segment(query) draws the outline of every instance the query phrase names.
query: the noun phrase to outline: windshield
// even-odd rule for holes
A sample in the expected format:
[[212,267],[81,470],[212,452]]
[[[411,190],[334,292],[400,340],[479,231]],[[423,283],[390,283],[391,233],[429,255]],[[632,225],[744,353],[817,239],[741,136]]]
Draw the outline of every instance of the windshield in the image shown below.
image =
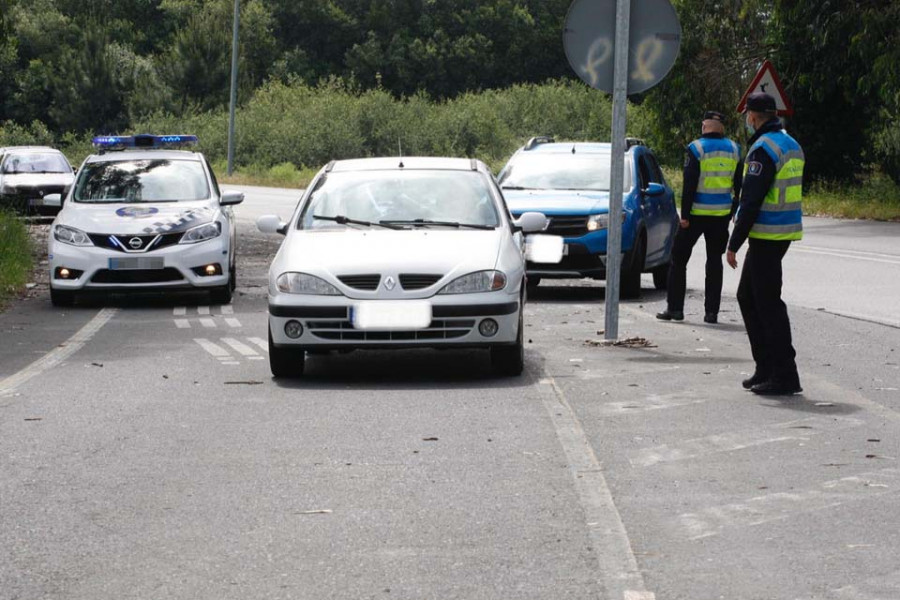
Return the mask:
[[3,165],[3,174],[11,174],[52,173],[72,173],[72,169],[63,155],[59,153],[49,153],[42,153],[13,154],[7,157]]
[[[521,153],[505,170],[500,181],[502,188],[587,190],[592,191],[610,191],[610,154],[571,154]],[[632,187],[630,158],[626,156],[623,189],[628,190]]]
[[89,203],[127,203],[195,201],[209,198],[209,188],[206,175],[201,163],[195,160],[154,159],[150,160],[131,160],[90,164],[85,166],[77,181],[74,196],[75,201]]
[[298,225],[299,229],[314,229],[355,226],[351,223],[338,223],[332,219],[338,217],[371,223],[423,221],[415,226],[442,226],[428,221],[497,227],[500,221],[486,178],[483,174],[473,171],[433,170],[389,170],[328,173],[313,192],[303,210]]

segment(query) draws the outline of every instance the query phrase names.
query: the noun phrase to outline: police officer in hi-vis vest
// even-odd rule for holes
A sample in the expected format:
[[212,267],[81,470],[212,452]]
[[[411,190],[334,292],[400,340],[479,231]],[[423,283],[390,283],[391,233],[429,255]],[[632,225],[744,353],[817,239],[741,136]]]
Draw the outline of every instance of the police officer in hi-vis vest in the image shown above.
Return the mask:
[[749,247],[744,260],[737,296],[756,366],[753,375],[741,383],[745,388],[762,395],[787,395],[801,392],[787,308],[781,298],[782,284],[782,261],[792,241],[802,239],[802,178],[805,160],[802,148],[784,129],[776,114],[775,98],[765,93],[756,93],[749,96],[746,103],[746,125],[752,134],[745,162],[741,199],[725,259],[732,268],[738,267],[736,254],[745,240],[749,238]]
[[723,276],[722,256],[725,252],[729,234],[728,227],[739,197],[742,178],[740,168],[740,147],[724,136],[724,114],[709,110],[703,116],[701,137],[688,145],[683,173],[683,184],[680,226],[675,236],[668,276],[667,309],[656,315],[659,320],[684,320],[684,304],[686,289],[686,269],[694,246],[702,234],[706,247],[705,312],[704,322],[716,323],[720,306]]

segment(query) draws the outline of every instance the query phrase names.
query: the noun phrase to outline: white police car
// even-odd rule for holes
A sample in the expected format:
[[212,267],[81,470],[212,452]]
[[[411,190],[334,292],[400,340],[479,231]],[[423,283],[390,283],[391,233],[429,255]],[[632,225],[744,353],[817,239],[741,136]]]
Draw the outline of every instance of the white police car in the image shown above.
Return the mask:
[[[235,227],[232,206],[244,201],[242,192],[221,192],[211,168],[202,153],[173,149],[197,143],[196,136],[175,135],[169,136],[137,135],[93,138],[99,153],[88,157],[83,164],[61,210],[52,224],[49,242],[49,255],[51,300],[54,305],[72,305],[81,292],[110,292],[154,290],[208,290],[216,303],[230,303],[235,284]],[[60,193],[45,196],[45,205],[62,204]]]

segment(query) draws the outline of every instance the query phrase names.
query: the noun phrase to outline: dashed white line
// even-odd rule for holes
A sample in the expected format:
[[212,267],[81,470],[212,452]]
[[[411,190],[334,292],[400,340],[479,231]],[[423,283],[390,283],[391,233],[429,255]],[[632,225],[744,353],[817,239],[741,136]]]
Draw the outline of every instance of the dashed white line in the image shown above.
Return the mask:
[[110,320],[116,315],[118,309],[112,308],[106,308],[101,311],[77,332],[67,340],[28,366],[16,373],[0,381],[0,396],[7,395],[24,383],[43,372],[61,363],[79,350]]
[[236,328],[241,328],[241,324],[239,320],[237,318],[227,317],[224,320],[229,327]]
[[211,318],[200,318],[199,320],[203,327],[208,328],[215,328],[216,326],[215,321]]
[[203,315],[207,315],[211,314],[210,311],[210,307],[208,306],[198,306],[197,309],[198,310],[198,314]]
[[189,320],[185,319],[175,319],[174,321],[177,328],[182,329],[186,329],[191,327]]
[[195,338],[194,341],[210,354],[217,358],[229,358],[231,357],[228,351],[207,339],[203,338]]
[[231,305],[221,305],[221,314],[226,315],[230,315],[234,314],[233,306]]
[[263,352],[268,353],[268,342],[260,338],[252,337],[247,340],[259,347]]
[[187,311],[186,307],[180,306],[182,307],[175,307],[173,310],[173,315],[176,316],[182,316],[186,315],[186,311]]
[[251,360],[261,360],[263,357],[258,354],[254,349],[234,338],[222,338],[222,341],[243,356]]

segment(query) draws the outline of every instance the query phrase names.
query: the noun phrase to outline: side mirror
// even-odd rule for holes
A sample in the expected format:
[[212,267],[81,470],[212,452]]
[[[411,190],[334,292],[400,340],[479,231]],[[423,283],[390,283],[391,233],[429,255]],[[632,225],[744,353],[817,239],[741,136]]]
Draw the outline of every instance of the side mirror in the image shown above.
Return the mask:
[[62,198],[61,194],[57,193],[53,193],[51,194],[47,194],[43,199],[43,205],[46,207],[51,207],[58,208],[62,206]]
[[513,221],[513,226],[526,233],[543,231],[547,227],[548,223],[546,216],[542,213],[536,212],[527,212],[522,214],[519,218]]
[[565,253],[564,237],[558,236],[537,234],[531,235],[525,237],[525,254],[526,260],[533,263],[556,264],[561,262]]
[[283,222],[278,215],[262,215],[257,220],[257,227],[261,232],[270,234],[277,233],[284,235],[286,234],[287,223]]
[[232,205],[236,205],[242,203],[244,199],[244,195],[242,192],[230,191],[223,191],[220,200],[220,205],[225,206]]
[[663,195],[666,191],[664,186],[658,183],[652,183],[651,181],[646,189],[642,190],[642,193],[648,196],[658,196]]

